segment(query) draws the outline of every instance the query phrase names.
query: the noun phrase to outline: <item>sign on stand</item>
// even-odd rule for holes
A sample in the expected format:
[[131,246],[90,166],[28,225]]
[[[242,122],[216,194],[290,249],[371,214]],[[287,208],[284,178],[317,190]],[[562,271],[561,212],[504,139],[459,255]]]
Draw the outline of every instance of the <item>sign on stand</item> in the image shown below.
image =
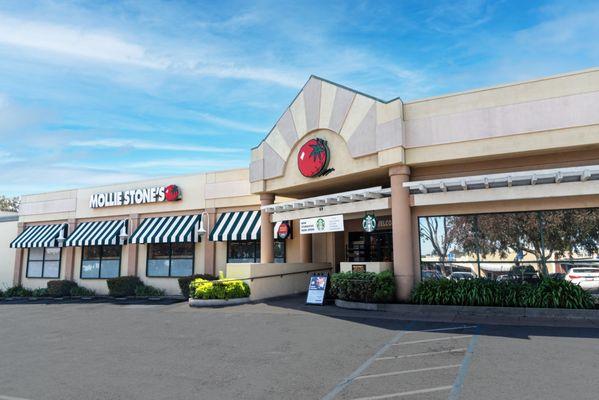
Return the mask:
[[317,217],[313,218],[300,219],[300,234],[324,233],[329,232],[333,232],[344,231],[344,224],[343,215],[334,215],[330,216]]
[[328,279],[328,275],[315,275],[310,277],[309,285],[306,303],[307,304],[324,305],[325,295]]

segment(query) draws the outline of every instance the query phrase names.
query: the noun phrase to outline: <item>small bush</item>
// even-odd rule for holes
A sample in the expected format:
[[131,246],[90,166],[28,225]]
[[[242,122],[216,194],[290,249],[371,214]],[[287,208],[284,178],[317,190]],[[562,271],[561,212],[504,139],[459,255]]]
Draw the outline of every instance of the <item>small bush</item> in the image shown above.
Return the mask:
[[33,289],[31,296],[34,297],[48,297],[48,289],[44,288]]
[[25,288],[20,285],[9,288],[5,290],[5,297],[31,297],[33,293],[34,292],[30,289]]
[[4,290],[3,292],[0,288],[0,298],[4,297]]
[[486,279],[477,279],[456,281],[443,279],[427,280],[418,283],[412,292],[411,301],[418,304],[459,305],[474,306],[519,307],[552,308],[569,308],[574,309],[595,308],[592,296],[579,286],[564,280],[556,280],[545,276],[537,283],[505,281],[497,281]]
[[193,299],[202,299],[206,300],[213,299],[222,299],[226,300],[234,298],[250,297],[250,289],[246,282],[238,280],[224,281],[216,280],[210,281],[202,279],[195,279],[190,286],[193,290]]
[[152,286],[146,285],[142,285],[144,286],[137,286],[135,289],[135,295],[141,297],[160,296],[164,296],[166,291]]
[[68,280],[52,280],[47,282],[47,295],[51,297],[65,297],[70,296],[70,290],[78,286],[75,282]]
[[181,293],[185,298],[189,298],[190,294],[190,285],[194,280],[199,279],[210,281],[216,280],[217,278],[211,275],[200,274],[196,274],[191,276],[178,278],[178,282],[180,289]]
[[110,296],[118,297],[135,296],[135,289],[139,286],[143,286],[143,284],[139,277],[133,276],[124,276],[120,277],[112,278],[107,279],[107,284]]
[[89,297],[94,296],[96,295],[95,291],[84,287],[77,286],[70,289],[70,296],[77,297]]
[[343,300],[350,301],[372,303],[383,303],[392,302],[395,298],[396,285],[394,277],[391,271],[385,271],[380,273],[368,272],[344,272],[331,275],[331,295],[336,298]]

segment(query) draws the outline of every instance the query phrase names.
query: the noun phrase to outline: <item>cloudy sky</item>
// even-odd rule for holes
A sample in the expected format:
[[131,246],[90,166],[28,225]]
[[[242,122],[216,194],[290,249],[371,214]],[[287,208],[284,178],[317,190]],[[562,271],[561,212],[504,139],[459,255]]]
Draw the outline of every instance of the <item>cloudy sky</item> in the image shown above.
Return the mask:
[[168,1],[0,1],[0,194],[15,195],[179,174],[247,166],[250,148],[258,144],[312,73],[383,99],[398,97],[409,100],[599,66],[599,1],[357,1]]

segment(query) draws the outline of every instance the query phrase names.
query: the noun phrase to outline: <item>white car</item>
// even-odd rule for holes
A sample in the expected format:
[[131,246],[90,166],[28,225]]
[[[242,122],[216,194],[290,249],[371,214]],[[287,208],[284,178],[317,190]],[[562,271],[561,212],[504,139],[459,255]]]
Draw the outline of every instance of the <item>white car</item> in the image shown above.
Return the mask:
[[570,269],[566,275],[565,280],[569,281],[575,284],[580,285],[583,289],[592,291],[599,290],[599,268],[585,267],[576,267]]

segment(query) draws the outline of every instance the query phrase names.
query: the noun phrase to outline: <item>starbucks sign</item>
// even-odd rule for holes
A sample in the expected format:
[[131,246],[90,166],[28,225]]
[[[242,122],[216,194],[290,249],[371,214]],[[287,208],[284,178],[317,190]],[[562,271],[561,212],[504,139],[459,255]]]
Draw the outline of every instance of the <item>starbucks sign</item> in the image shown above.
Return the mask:
[[344,231],[344,223],[342,215],[334,215],[332,216],[325,216],[312,218],[300,219],[300,234],[322,233]]
[[376,218],[374,214],[366,214],[363,219],[362,222],[362,226],[364,230],[364,231],[369,233],[374,231],[375,230],[377,226],[377,222]]

